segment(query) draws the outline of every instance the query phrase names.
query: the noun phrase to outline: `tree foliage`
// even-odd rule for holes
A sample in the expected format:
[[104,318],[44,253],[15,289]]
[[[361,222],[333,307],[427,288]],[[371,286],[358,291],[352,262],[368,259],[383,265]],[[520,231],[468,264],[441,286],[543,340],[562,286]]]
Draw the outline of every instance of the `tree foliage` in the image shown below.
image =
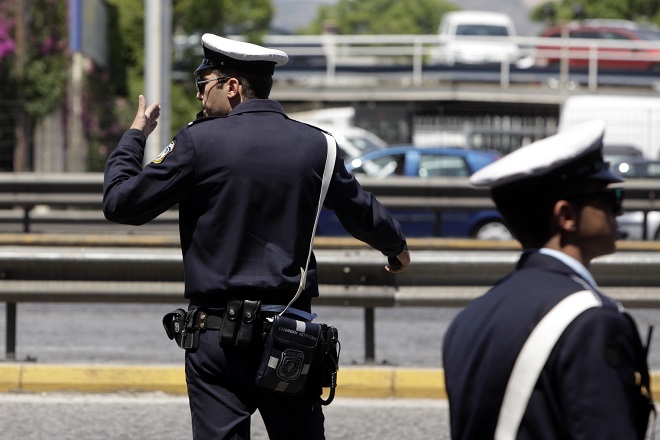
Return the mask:
[[460,9],[444,0],[340,0],[336,5],[324,5],[320,7],[316,18],[310,26],[301,30],[302,33],[313,34],[319,34],[323,32],[325,27],[329,25],[334,26],[338,34],[433,34],[437,32],[441,17],[445,12]]
[[[259,38],[266,33],[273,13],[271,0],[244,0],[238,3],[225,0],[173,0],[172,7],[173,23],[172,27],[175,33],[188,35],[208,32],[224,35],[237,33],[245,36],[249,41],[258,42]],[[124,69],[112,80],[117,94],[128,98],[129,108],[137,104],[137,96],[145,91],[144,78],[144,2],[140,1],[136,6],[136,0],[107,0],[116,10],[116,33],[112,39],[113,53],[118,69]],[[190,81],[173,82],[171,92],[171,128],[172,134],[194,118],[199,109],[199,104],[196,100],[192,77],[192,72],[202,59],[196,56],[189,61],[190,73]]]
[[173,7],[173,27],[175,31],[187,34],[208,32],[220,35],[230,34],[243,35],[250,41],[258,41],[267,31],[273,15],[272,0],[246,0],[237,2],[226,0],[174,0]]
[[3,18],[0,23],[3,28],[0,32],[5,35],[4,45],[14,48],[6,51],[0,61],[0,90],[5,101],[16,100],[18,91],[22,94],[24,107],[28,114],[35,121],[61,106],[66,87],[68,75],[68,59],[66,55],[67,42],[67,3],[50,0],[32,0],[24,28],[24,68],[19,68],[17,61],[17,53],[20,43],[16,41],[17,19],[17,6],[14,0],[0,0],[0,14]]
[[29,9],[25,7],[25,3],[8,0],[0,0],[0,41],[2,48],[0,52],[0,118],[0,170],[14,170],[14,159],[20,156],[19,164],[22,172],[28,169],[27,161],[31,131],[39,120],[62,106],[68,80],[68,59],[66,55],[67,41],[67,3],[54,0],[31,0]]
[[550,1],[534,8],[530,15],[534,21],[564,22],[576,19],[594,18],[607,19],[622,19],[645,23],[660,24],[660,0],[560,0],[558,1]]
[[[31,128],[38,119],[65,105],[70,56],[68,49],[68,0],[0,0],[0,93],[2,105],[19,105],[30,116]],[[135,115],[138,94],[144,93],[144,0],[106,0],[108,11],[108,35],[110,58],[107,70],[91,64],[87,64],[84,95],[84,127],[90,146],[90,170],[101,170],[107,155]],[[267,31],[273,12],[271,0],[245,0],[237,3],[226,0],[173,0],[173,30],[188,34],[210,32],[222,35],[238,33],[255,42]],[[193,119],[199,108],[192,80],[172,84],[172,97],[171,132],[175,131]],[[14,111],[3,108],[0,112],[0,169],[11,169],[11,152],[14,142]],[[26,40],[25,45],[25,69],[19,69],[21,63],[17,63],[16,18],[19,5],[25,5]]]

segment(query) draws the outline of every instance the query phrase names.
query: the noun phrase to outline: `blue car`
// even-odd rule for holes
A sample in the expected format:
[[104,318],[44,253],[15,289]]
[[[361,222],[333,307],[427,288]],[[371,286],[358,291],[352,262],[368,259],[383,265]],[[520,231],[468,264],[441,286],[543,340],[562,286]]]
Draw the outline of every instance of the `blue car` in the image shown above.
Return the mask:
[[[362,175],[374,178],[386,178],[390,176],[405,176],[413,178],[450,177],[468,177],[480,169],[501,157],[498,152],[457,148],[417,148],[413,146],[395,146],[389,148],[373,151],[346,163],[347,169],[358,177]],[[399,221],[406,236],[411,237],[428,237],[433,236],[465,238],[494,239],[507,240],[512,236],[502,222],[500,214],[495,210],[467,211],[442,211],[441,224],[437,225],[435,212],[426,210],[390,210],[394,217]],[[318,234],[328,236],[347,235],[333,212],[324,211],[319,219]]]

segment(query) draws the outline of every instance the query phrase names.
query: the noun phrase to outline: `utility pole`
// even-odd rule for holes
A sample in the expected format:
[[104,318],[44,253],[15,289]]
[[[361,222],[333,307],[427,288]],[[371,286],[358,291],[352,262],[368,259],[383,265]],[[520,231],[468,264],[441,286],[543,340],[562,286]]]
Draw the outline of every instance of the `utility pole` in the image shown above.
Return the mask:
[[70,38],[71,61],[69,69],[68,100],[69,113],[67,120],[67,143],[65,167],[67,172],[83,172],[87,170],[87,147],[83,131],[82,116],[83,82],[83,69],[84,57],[82,52],[83,26],[83,0],[69,0]]
[[162,109],[156,130],[149,136],[145,150],[144,163],[148,163],[155,158],[158,154],[170,141],[170,118],[171,106],[170,102],[171,90],[171,23],[172,19],[171,8],[171,0],[145,0],[145,97],[147,101],[147,106],[156,101],[160,103]]

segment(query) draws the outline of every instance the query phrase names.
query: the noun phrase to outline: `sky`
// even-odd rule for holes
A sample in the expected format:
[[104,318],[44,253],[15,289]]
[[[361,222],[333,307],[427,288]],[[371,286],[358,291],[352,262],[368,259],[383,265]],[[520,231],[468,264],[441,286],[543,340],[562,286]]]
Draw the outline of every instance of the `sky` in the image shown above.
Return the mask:
[[320,5],[327,4],[334,4],[338,0],[272,0],[275,7],[275,15],[272,23],[272,27],[278,29],[283,29],[292,32],[299,28],[304,27],[310,23],[316,16],[317,10]]

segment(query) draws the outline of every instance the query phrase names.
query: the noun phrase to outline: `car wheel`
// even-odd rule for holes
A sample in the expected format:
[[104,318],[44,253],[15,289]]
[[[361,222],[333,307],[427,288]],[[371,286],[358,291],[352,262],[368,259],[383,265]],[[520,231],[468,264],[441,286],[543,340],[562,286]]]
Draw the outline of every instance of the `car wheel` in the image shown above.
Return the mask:
[[493,221],[482,225],[477,229],[474,235],[475,239],[490,240],[512,240],[513,238],[511,234],[506,226],[500,222]]

